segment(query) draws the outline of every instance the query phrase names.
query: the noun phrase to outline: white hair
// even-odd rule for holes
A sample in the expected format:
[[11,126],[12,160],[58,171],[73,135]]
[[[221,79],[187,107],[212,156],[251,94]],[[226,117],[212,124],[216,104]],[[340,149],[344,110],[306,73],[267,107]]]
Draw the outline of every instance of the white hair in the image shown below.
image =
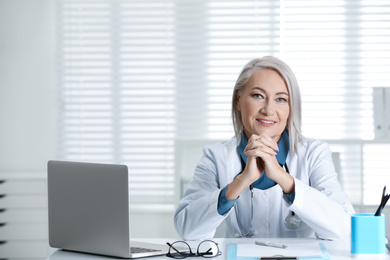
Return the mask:
[[242,70],[236,82],[233,93],[232,102],[232,117],[234,129],[236,137],[239,141],[244,130],[244,127],[240,112],[236,106],[238,98],[244,89],[249,79],[256,71],[264,69],[270,69],[278,72],[286,84],[288,89],[289,95],[290,115],[287,121],[287,125],[286,127],[289,135],[290,143],[290,149],[293,153],[297,152],[298,144],[302,139],[301,128],[301,97],[298,83],[296,78],[290,67],[284,62],[277,58],[270,56],[266,56],[262,58],[256,58],[247,63]]

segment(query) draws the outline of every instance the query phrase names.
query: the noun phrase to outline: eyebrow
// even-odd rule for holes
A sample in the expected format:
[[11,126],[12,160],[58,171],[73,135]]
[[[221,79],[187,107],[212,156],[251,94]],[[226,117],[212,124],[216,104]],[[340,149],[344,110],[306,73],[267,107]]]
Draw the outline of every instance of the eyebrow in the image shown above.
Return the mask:
[[[264,89],[260,87],[253,87],[252,90],[255,89],[257,89],[264,92],[265,93],[266,93],[268,92]],[[289,96],[288,93],[284,92],[278,92],[274,94],[279,95],[280,95],[280,94]]]

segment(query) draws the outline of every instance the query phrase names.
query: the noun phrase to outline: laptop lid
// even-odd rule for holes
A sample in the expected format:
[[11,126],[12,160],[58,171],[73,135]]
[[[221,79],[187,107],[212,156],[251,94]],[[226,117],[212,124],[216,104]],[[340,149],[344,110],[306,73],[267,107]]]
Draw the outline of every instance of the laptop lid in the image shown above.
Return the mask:
[[[49,243],[51,247],[89,253],[131,258],[165,254],[167,250],[166,245],[148,245],[155,246],[148,251],[132,254],[130,247],[128,170],[126,165],[105,164],[58,161],[48,161],[48,200],[49,222]],[[149,246],[143,243],[136,246]]]

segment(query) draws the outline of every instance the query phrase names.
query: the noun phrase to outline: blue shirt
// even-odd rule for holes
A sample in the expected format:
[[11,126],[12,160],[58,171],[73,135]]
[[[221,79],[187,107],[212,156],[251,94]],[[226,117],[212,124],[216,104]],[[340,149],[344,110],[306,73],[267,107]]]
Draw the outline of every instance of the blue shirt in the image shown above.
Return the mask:
[[[277,153],[276,158],[281,166],[285,165],[286,160],[289,150],[289,137],[286,129],[282,134],[278,144],[279,151]],[[218,207],[217,209],[219,214],[222,215],[224,214],[233,206],[237,199],[232,201],[227,199],[226,195],[227,185],[221,191],[219,195]],[[252,184],[252,187],[258,189],[265,190],[272,187],[276,185],[277,183],[267,177],[266,172],[264,172],[261,177]],[[248,144],[248,140],[243,132],[240,144],[237,148],[239,152],[241,157],[246,164],[247,157],[244,153],[245,148]],[[295,197],[295,190],[290,194],[284,194],[290,202],[293,202]]]

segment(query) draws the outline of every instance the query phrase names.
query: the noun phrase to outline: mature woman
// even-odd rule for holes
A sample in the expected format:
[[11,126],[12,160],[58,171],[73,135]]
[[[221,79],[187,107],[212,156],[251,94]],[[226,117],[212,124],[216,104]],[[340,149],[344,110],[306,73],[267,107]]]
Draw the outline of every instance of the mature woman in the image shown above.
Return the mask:
[[326,239],[340,239],[350,236],[350,216],[354,210],[338,181],[329,146],[323,142],[301,136],[301,99],[297,80],[288,65],[275,57],[264,57],[249,62],[243,69],[235,85],[232,102],[232,115],[236,136],[230,140],[204,148],[203,156],[195,169],[195,174],[178,206],[174,219],[176,230],[184,240],[194,240],[211,238],[222,221],[226,220],[227,237],[316,237]]

